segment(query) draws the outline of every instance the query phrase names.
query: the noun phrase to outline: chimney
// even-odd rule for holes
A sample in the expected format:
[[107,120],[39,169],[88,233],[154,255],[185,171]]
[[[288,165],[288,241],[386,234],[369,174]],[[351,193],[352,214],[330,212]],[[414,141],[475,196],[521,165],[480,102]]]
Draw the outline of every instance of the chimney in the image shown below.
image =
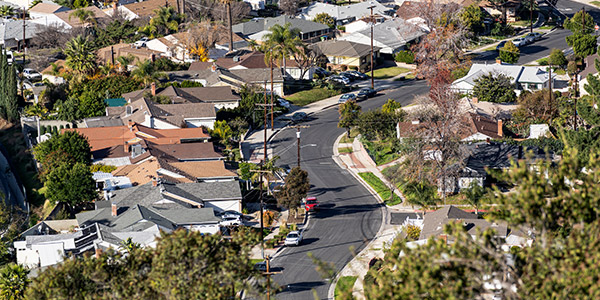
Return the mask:
[[501,138],[503,135],[503,122],[500,118],[497,123],[498,125],[498,134]]
[[158,181],[156,177],[155,176],[152,180],[152,184],[154,187],[158,186]]
[[128,126],[130,130],[132,129],[135,124],[136,123],[131,120],[128,120]]
[[477,97],[473,97],[472,99],[472,103],[475,104],[479,103],[478,102],[478,98]]
[[116,17],[117,8],[117,4],[118,2],[116,1],[114,2],[113,3],[113,9],[115,13],[116,14],[112,16],[115,17]]
[[123,145],[124,147],[124,151],[125,153],[129,153],[129,146],[127,141],[125,141]]
[[500,58],[496,58],[496,63],[498,64],[502,64],[502,62]]
[[113,202],[111,205],[111,216],[117,216],[118,212],[117,206],[116,203]]
[[150,60],[151,62],[155,62],[155,54],[151,54],[150,56]]
[[152,96],[156,96],[156,85],[153,81],[151,85],[151,92]]
[[411,124],[416,125],[420,123],[420,121],[418,120],[413,120],[411,123]]

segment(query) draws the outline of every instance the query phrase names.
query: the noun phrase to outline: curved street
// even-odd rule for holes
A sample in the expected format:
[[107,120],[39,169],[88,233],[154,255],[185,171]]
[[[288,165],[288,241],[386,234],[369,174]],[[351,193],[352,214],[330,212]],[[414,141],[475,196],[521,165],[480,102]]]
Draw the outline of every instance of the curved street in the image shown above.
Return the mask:
[[[314,288],[318,299],[326,299],[329,285],[316,270],[313,262],[308,253],[325,262],[334,264],[336,272],[341,270],[353,257],[353,253],[357,253],[374,237],[381,226],[383,207],[349,172],[339,167],[333,160],[333,145],[336,139],[345,129],[337,128],[338,116],[337,107],[334,106],[311,115],[311,120],[302,124],[311,126],[301,131],[301,167],[309,173],[311,188],[308,196],[317,196],[322,209],[311,217],[304,232],[304,243],[298,247],[287,247],[272,261],[272,266],[283,272],[273,277],[275,282],[285,289],[276,295],[276,299],[315,299]],[[392,90],[384,91],[375,97],[359,103],[364,110],[379,108],[390,98],[400,102],[405,106],[411,103],[416,95],[427,93],[428,87],[425,81],[409,81]],[[282,165],[297,166],[296,129],[286,128],[275,135],[271,142],[273,154],[281,157],[278,163]]]

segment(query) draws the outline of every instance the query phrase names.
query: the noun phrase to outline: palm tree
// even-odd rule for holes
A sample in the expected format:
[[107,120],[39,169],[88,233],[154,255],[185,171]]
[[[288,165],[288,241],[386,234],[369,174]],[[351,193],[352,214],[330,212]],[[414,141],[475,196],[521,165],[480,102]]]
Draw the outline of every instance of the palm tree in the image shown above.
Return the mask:
[[183,15],[177,13],[173,7],[167,6],[154,10],[155,15],[152,18],[147,26],[142,30],[146,33],[152,38],[168,34],[175,32],[179,29],[179,24],[183,21],[184,17]]
[[14,15],[15,15],[15,11],[13,7],[11,6],[5,5],[0,7],[0,16],[5,17],[10,17]]
[[66,56],[66,66],[74,72],[77,79],[81,79],[86,75],[91,74],[96,68],[96,57],[91,44],[89,40],[80,35],[67,42],[64,52]]
[[128,67],[135,59],[135,57],[131,54],[126,55],[128,56],[120,56],[117,58],[117,62],[119,65],[119,72],[122,73],[126,72],[128,68]]
[[264,44],[263,49],[265,52],[265,60],[270,60],[271,58],[282,61],[278,63],[280,67],[283,67],[283,74],[285,74],[286,64],[286,59],[298,50],[298,47],[302,47],[302,41],[299,36],[301,31],[297,28],[291,28],[291,23],[287,23],[283,26],[277,24],[269,28],[270,32],[264,36]]
[[137,63],[136,68],[132,71],[131,75],[134,79],[139,81],[143,83],[144,87],[148,87],[154,82],[155,82],[164,76],[164,74],[157,71],[154,65],[151,61],[145,60],[147,61],[141,61]]
[[411,205],[415,205],[419,206],[423,208],[423,214],[425,215],[426,210],[436,206],[437,201],[438,197],[435,190],[435,186],[430,185],[427,181],[409,181],[404,186],[405,196],[407,200]]
[[83,23],[85,27],[87,27],[92,24],[96,24],[95,14],[90,10],[86,10],[82,8],[79,8],[69,14],[69,20],[71,20],[71,17],[75,17],[79,19],[81,23]]

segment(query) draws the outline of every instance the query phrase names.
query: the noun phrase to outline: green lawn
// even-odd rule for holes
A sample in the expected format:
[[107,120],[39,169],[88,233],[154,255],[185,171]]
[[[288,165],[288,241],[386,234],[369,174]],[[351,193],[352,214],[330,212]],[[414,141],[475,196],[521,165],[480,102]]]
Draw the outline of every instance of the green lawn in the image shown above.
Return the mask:
[[351,295],[353,287],[357,279],[357,276],[342,276],[344,277],[340,277],[336,285],[335,290],[334,296],[335,298],[340,297],[343,295]]
[[363,140],[363,144],[369,154],[373,159],[377,166],[383,165],[387,163],[391,162],[399,158],[400,156],[394,149],[394,140],[370,141]]
[[[385,79],[393,77],[399,75],[399,74],[409,72],[410,70],[406,68],[398,67],[387,67],[389,68],[385,68],[375,69],[373,73],[373,77],[377,79]],[[371,75],[371,72],[369,72],[365,73],[369,76]]]
[[394,205],[398,204],[402,202],[401,198],[394,193],[393,198],[390,202],[391,190],[376,176],[371,172],[362,172],[358,175],[364,180],[377,192],[387,205]]
[[548,57],[543,58],[537,60],[537,61],[539,65],[548,65]]
[[302,106],[318,101],[335,96],[341,94],[341,92],[336,90],[330,90],[326,88],[314,88],[310,90],[306,90],[298,92],[286,97],[286,100],[290,101],[295,105]]
[[353,127],[350,131],[350,137],[346,136],[348,135],[346,134],[341,138],[340,143],[352,143],[355,137],[359,134],[358,129],[354,128]]
[[352,153],[353,151],[354,150],[350,147],[342,147],[344,148],[339,148],[338,151],[340,153]]
[[600,1],[591,1],[590,3],[596,6],[599,6],[600,8]]

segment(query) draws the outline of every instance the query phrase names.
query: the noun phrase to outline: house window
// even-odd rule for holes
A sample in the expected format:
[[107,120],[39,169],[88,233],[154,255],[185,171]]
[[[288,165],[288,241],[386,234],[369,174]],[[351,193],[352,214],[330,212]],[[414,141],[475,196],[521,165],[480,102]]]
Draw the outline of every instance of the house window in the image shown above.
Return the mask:
[[529,89],[532,90],[537,90],[538,88],[538,84],[529,84]]

